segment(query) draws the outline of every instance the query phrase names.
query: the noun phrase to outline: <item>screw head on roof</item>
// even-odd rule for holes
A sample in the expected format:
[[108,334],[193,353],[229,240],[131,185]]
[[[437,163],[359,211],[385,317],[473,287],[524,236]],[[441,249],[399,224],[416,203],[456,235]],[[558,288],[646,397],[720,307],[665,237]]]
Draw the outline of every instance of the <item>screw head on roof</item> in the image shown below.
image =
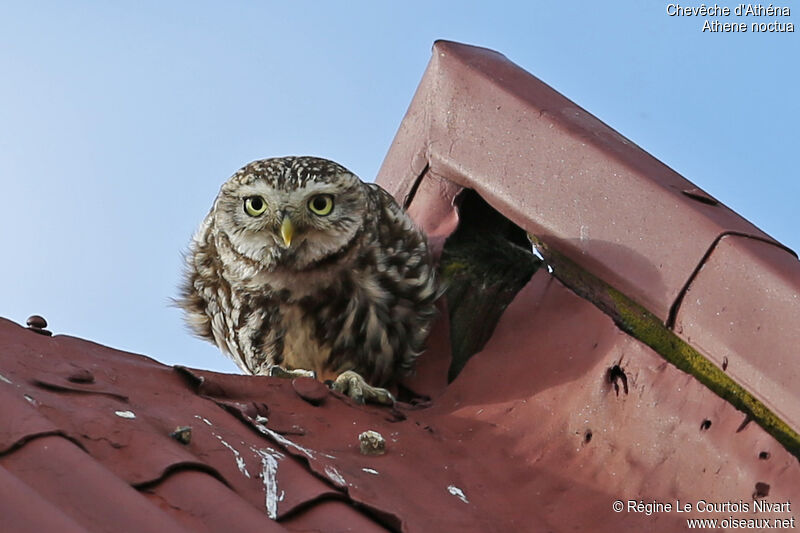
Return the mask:
[[179,426],[171,434],[170,432],[170,437],[185,445],[190,444],[191,440],[192,429],[191,426]]
[[47,327],[47,322],[45,318],[39,315],[31,315],[26,322],[29,327],[42,328]]
[[385,440],[379,432],[369,430],[359,434],[360,452],[364,455],[383,455],[386,451],[386,445]]
[[53,333],[43,328],[47,328],[47,322],[43,316],[37,315],[31,315],[26,322],[28,329],[34,332],[49,336]]

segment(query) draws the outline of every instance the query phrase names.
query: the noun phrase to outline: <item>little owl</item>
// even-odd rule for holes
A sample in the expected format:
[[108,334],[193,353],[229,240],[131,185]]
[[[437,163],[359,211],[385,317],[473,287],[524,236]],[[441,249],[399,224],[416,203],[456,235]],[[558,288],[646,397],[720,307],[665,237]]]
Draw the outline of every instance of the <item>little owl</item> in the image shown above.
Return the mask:
[[388,193],[375,184],[366,183],[333,161],[312,157],[286,157],[255,161],[240,169],[224,185],[191,243],[187,259],[187,269],[179,305],[185,310],[187,321],[196,334],[216,344],[246,373],[279,376],[312,375],[359,401],[392,402],[392,396],[384,389],[410,368],[422,348],[435,313],[436,290],[433,265],[424,236]]

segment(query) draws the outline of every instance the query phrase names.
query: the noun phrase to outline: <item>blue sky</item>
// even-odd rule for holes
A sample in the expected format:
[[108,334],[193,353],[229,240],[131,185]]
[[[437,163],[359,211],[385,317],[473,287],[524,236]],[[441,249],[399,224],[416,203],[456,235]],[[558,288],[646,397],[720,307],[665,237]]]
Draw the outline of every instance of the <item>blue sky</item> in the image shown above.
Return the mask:
[[[800,58],[797,33],[702,34],[703,17],[669,17],[665,2],[620,0],[613,2],[323,2],[136,2],[3,2],[0,6],[0,233],[4,249],[0,270],[5,285],[0,298],[0,315],[22,323],[30,313],[44,314],[53,330],[151,356],[166,363],[229,371],[236,370],[213,346],[190,336],[168,298],[177,295],[184,249],[224,180],[247,161],[277,155],[314,154],[337,160],[367,180],[374,178],[428,61],[433,40],[442,38],[488,47],[506,55],[794,250],[800,250],[797,170]],[[776,17],[733,19],[727,21],[774,21]],[[799,16],[779,19],[800,25]]]

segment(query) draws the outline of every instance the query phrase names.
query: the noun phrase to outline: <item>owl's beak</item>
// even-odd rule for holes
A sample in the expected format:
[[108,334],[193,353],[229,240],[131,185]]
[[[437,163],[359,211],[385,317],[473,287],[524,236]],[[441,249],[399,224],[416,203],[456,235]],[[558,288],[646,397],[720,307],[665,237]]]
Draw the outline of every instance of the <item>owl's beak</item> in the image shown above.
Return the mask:
[[287,249],[291,244],[292,239],[294,232],[294,227],[292,223],[288,214],[284,214],[280,229],[281,235]]

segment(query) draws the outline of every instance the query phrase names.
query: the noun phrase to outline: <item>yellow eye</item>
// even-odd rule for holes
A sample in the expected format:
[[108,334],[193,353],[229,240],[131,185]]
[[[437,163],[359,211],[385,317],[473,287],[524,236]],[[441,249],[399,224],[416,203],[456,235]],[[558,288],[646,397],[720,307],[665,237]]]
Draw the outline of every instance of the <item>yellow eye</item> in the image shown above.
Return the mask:
[[244,207],[246,213],[251,216],[255,217],[260,215],[264,213],[267,207],[266,202],[259,196],[253,196],[245,198]]
[[311,198],[308,203],[308,207],[311,212],[320,216],[325,216],[331,213],[334,204],[332,195],[322,194],[321,195],[317,195]]

